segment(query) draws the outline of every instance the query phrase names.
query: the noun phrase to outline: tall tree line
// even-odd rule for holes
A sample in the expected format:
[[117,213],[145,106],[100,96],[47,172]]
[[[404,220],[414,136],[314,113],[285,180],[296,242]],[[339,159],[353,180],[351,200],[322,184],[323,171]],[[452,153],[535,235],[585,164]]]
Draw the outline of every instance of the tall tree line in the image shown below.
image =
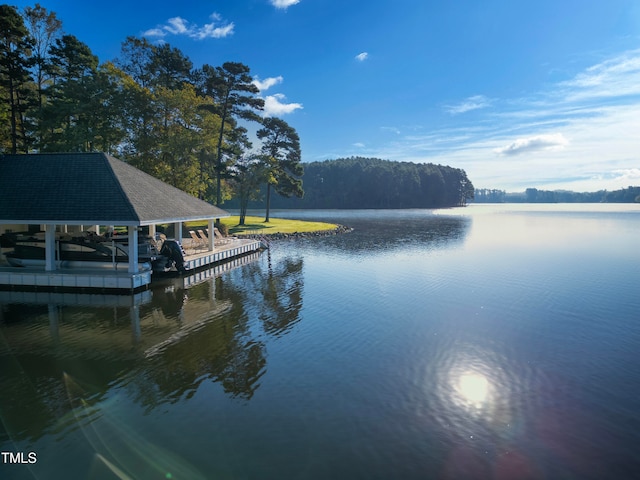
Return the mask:
[[[260,116],[265,102],[259,97],[248,67],[240,63],[226,62],[219,66],[205,65],[196,69],[187,55],[168,44],[154,45],[143,38],[129,37],[124,40],[119,57],[113,61],[100,63],[87,44],[76,37],[65,33],[56,14],[37,4],[21,12],[9,5],[0,5],[0,153],[67,152],[103,151],[115,155],[148,173],[193,195],[220,205],[233,196],[246,195],[247,180],[276,186],[275,191],[281,195],[301,195],[300,144],[295,130],[282,120]],[[259,145],[254,149],[246,127],[250,122],[257,125]],[[271,134],[277,126],[283,131],[278,142],[289,141],[284,147],[274,147]],[[245,168],[249,154],[253,159],[251,168]]]
[[271,205],[275,208],[438,208],[464,205],[474,196],[474,187],[467,177],[464,170],[446,166],[424,163],[401,162],[372,158],[352,157],[305,164],[305,185],[303,198],[290,198],[276,197]]

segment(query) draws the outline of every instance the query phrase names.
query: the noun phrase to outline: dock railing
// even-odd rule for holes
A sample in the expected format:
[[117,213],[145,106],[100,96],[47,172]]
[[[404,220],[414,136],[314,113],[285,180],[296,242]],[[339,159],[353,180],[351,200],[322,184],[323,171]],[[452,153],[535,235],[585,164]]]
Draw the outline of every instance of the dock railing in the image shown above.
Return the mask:
[[249,230],[241,236],[247,238],[252,238],[260,241],[265,249],[268,249],[270,246],[270,242],[267,237],[266,235],[262,234],[260,230],[256,229],[252,229],[254,230]]

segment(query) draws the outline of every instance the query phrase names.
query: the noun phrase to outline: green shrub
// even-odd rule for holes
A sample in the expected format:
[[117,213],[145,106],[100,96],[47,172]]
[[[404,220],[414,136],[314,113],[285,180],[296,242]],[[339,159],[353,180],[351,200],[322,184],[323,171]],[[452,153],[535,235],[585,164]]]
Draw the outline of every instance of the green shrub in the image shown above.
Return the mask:
[[228,226],[227,225],[222,223],[218,220],[217,220],[214,225],[218,230],[223,236],[227,236],[229,232]]

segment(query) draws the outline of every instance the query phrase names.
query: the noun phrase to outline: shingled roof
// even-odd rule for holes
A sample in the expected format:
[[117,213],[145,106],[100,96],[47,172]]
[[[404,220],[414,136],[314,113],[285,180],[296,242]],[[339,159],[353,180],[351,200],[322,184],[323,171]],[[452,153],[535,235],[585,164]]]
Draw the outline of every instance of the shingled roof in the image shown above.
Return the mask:
[[144,225],[208,219],[226,217],[229,213],[194,197],[151,176],[105,153],[62,153],[55,154],[0,155],[0,223],[24,224],[113,225]]

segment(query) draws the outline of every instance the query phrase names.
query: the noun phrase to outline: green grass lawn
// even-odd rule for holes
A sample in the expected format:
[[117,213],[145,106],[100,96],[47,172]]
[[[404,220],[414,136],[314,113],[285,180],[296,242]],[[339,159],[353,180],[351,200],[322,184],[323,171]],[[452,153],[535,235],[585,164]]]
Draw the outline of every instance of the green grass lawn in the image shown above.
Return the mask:
[[228,226],[230,234],[234,235],[253,234],[260,234],[267,235],[279,233],[289,234],[296,233],[307,233],[337,229],[337,225],[329,223],[304,221],[300,220],[272,218],[268,223],[264,223],[264,217],[246,216],[244,226],[238,226],[239,216],[233,216],[220,219],[222,223]]
[[[238,225],[239,220],[239,216],[233,216],[220,219],[222,223],[228,227],[230,235],[244,235],[259,234],[263,235],[280,234],[307,233],[334,230],[339,226],[331,223],[306,221],[300,220],[271,218],[269,223],[264,223],[264,217],[248,216],[245,219],[245,225],[242,226]],[[200,221],[185,222],[185,225],[189,230],[204,229],[209,228],[207,224]],[[126,234],[128,228],[118,226],[115,230],[122,234]],[[161,224],[165,228],[169,228],[170,224]]]

